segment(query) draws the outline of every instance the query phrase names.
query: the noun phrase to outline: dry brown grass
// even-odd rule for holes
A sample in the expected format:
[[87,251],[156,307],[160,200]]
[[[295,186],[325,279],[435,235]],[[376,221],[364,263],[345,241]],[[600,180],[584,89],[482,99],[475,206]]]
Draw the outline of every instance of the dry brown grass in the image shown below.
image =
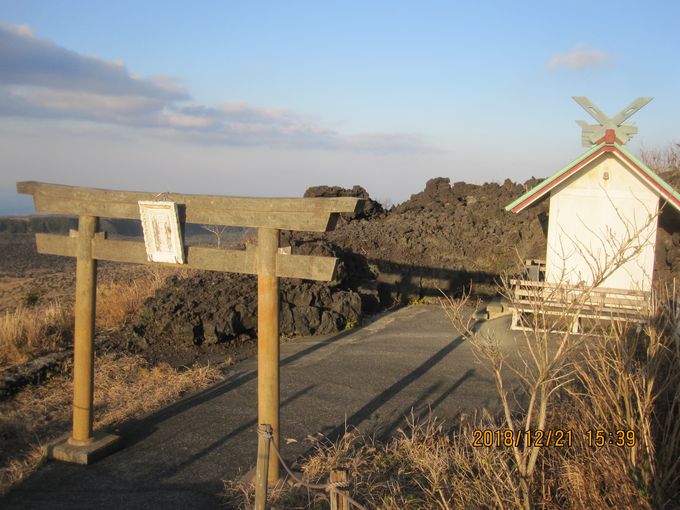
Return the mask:
[[[5,366],[23,363],[36,356],[65,348],[72,342],[73,322],[73,312],[72,305],[55,301],[44,305],[29,306],[20,305],[13,311],[8,311],[0,316],[0,370]],[[172,268],[154,267],[129,280],[106,281],[97,286],[96,326],[99,331],[114,331],[125,325],[134,311],[140,308],[146,299],[153,295],[170,274],[181,274]]]
[[[176,370],[165,364],[152,367],[140,356],[109,353],[97,358],[95,370],[95,427],[100,428],[112,426],[132,417],[143,415],[188,393],[204,388],[219,379],[220,371],[213,367],[194,367],[184,370]],[[39,446],[69,431],[71,416],[71,381],[69,375],[57,375],[41,386],[28,387],[11,399],[0,403],[0,495],[36,469],[44,460]]]
[[152,296],[170,274],[179,274],[176,269],[160,266],[150,266],[143,276],[130,281],[114,281],[98,284],[97,291],[96,328],[103,331],[111,331],[119,329],[127,323],[133,312],[141,307],[146,299]]
[[[304,480],[313,483],[327,483],[331,469],[345,469],[349,474],[351,496],[367,507],[388,510],[434,509],[513,508],[518,502],[510,487],[509,450],[476,448],[471,445],[472,427],[461,427],[458,434],[450,434],[435,417],[431,416],[421,421],[410,420],[408,426],[398,432],[397,436],[386,444],[379,443],[354,431],[348,432],[334,444],[321,437],[313,440],[312,453],[300,464]],[[268,492],[271,509],[307,509],[328,508],[327,494],[307,491],[304,487],[283,486]],[[229,508],[253,509],[254,485],[240,481],[226,481],[224,495]]]
[[21,306],[11,312],[7,311],[4,315],[0,316],[0,370],[4,366],[26,362],[30,358],[42,353],[61,349],[71,334],[73,321],[72,311],[59,303],[54,302],[43,306],[33,307]]

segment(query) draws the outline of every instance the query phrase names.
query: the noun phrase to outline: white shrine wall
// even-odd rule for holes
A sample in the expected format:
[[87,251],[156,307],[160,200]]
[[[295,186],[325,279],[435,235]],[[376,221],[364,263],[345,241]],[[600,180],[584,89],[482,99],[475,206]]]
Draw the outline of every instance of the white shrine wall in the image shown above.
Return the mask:
[[[657,225],[658,195],[650,189],[648,185],[635,175],[615,156],[610,154],[596,161],[580,171],[575,178],[569,179],[551,191],[549,215],[546,261],[546,281],[550,283],[576,285],[593,283],[594,279],[600,279],[605,270],[610,272],[598,287],[651,291]],[[621,264],[621,255],[628,260]]]

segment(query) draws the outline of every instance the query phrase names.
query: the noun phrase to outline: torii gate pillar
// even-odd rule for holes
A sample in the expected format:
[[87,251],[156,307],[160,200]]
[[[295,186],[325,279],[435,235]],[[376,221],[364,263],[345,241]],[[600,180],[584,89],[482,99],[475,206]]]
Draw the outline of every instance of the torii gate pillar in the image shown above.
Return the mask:
[[[258,424],[270,424],[272,428],[272,439],[274,446],[278,451],[280,443],[279,414],[280,386],[279,358],[279,282],[276,273],[276,261],[279,244],[279,229],[259,227],[258,232],[257,261],[258,271]],[[268,480],[279,480],[279,463],[276,454],[270,454],[269,459]]]
[[76,259],[76,297],[75,302],[73,392],[73,424],[72,435],[69,439],[69,444],[76,446],[84,446],[93,441],[93,413],[94,367],[94,340],[96,293],[97,262],[92,255],[92,243],[98,224],[98,218],[91,216],[81,216],[78,220],[78,237]]

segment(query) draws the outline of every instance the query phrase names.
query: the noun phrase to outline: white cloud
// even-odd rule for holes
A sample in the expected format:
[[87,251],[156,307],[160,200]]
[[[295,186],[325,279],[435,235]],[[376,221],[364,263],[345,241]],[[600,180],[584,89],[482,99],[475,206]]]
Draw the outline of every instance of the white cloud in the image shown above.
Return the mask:
[[13,33],[21,36],[34,37],[34,33],[28,25],[12,25],[0,24],[9,31]]
[[109,61],[77,53],[35,36],[28,27],[18,27],[0,23],[0,85],[7,86],[30,85],[56,89],[71,90],[112,95],[137,95],[147,97],[161,98],[167,101],[189,99],[187,91],[173,83],[158,78],[146,79],[131,75],[123,63]]
[[47,110],[85,114],[89,112],[97,112],[101,114],[123,114],[144,111],[152,111],[157,109],[163,104],[159,101],[149,97],[130,95],[107,95],[81,91],[63,90],[38,87],[12,87],[8,89],[11,95],[33,106]]
[[428,147],[418,134],[386,133],[347,136],[323,126],[311,117],[283,109],[254,106],[243,102],[225,102],[216,107],[190,103],[191,97],[186,89],[173,78],[166,76],[143,77],[130,72],[123,62],[105,60],[66,49],[34,35],[29,27],[0,24],[0,116],[82,120],[150,130],[158,136],[187,140],[198,143],[237,146],[283,147],[385,152],[422,151]]
[[205,128],[210,127],[214,122],[210,119],[205,117],[166,112],[163,117],[169,126],[183,128]]
[[603,51],[589,48],[582,44],[578,44],[570,51],[566,53],[557,53],[551,57],[548,63],[548,68],[552,70],[560,68],[564,68],[572,70],[582,70],[589,67],[597,67],[609,63],[611,59],[610,55]]

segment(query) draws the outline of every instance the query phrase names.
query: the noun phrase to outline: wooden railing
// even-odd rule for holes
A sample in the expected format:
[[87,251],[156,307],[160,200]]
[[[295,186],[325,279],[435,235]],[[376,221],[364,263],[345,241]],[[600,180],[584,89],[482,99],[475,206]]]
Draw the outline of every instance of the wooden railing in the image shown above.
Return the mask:
[[644,322],[651,312],[651,292],[634,290],[594,287],[596,288],[553,284],[542,281],[511,280],[513,316],[512,329],[529,329],[522,317],[528,314],[535,316],[556,316],[569,320],[572,332],[579,332],[580,318],[638,322]]

